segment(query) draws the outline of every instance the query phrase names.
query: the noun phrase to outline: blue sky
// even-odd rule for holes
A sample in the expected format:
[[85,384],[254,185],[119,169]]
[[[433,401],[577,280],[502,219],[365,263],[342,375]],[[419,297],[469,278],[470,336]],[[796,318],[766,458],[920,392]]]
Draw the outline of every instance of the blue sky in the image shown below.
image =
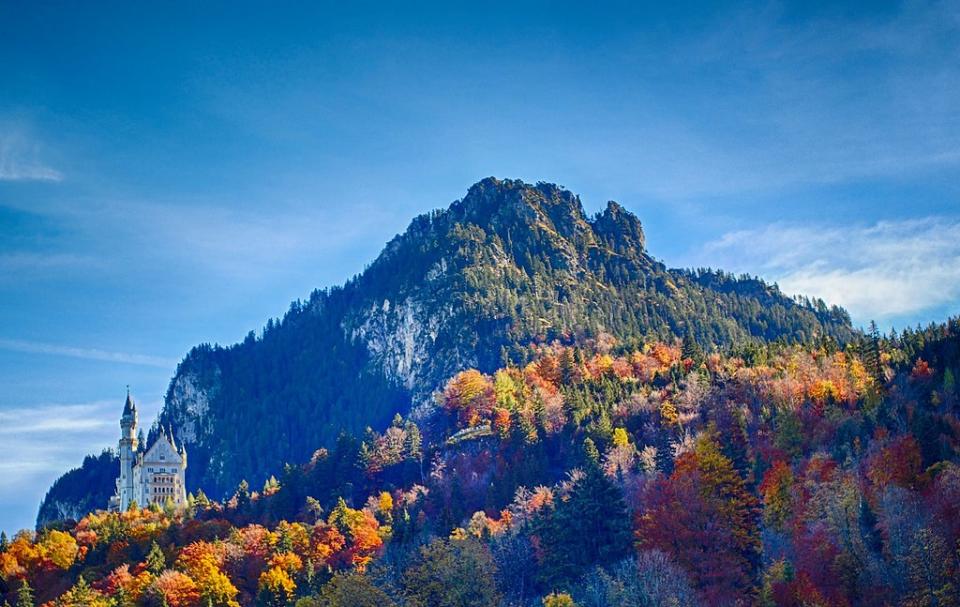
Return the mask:
[[596,3],[487,3],[471,10],[458,3],[281,5],[168,3],[143,5],[9,2],[0,5],[0,439],[0,529],[29,526],[45,489],[60,472],[114,442],[126,383],[151,417],[179,358],[199,341],[232,343],[317,287],[339,283],[361,270],[418,213],[449,204],[480,178],[491,175],[561,183],[581,195],[588,212],[614,198],[641,217],[652,253],[672,266],[714,266],[776,280],[788,292],[805,292],[849,307],[857,324],[876,318],[885,328],[941,319],[960,310],[960,12],[955,3],[675,3],[672,8]]

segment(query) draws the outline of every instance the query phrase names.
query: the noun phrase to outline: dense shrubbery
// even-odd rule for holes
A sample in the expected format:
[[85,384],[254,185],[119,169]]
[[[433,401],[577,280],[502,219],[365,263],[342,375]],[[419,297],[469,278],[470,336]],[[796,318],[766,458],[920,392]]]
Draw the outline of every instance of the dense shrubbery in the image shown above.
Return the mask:
[[636,350],[604,338],[572,346],[541,346],[529,364],[485,374],[471,369],[453,376],[437,396],[441,413],[426,426],[397,417],[384,432],[368,431],[360,440],[343,436],[332,450],[319,450],[306,465],[287,468],[257,493],[243,483],[224,505],[194,495],[186,512],[135,510],[121,514],[94,513],[75,523],[17,536],[0,551],[0,588],[13,604],[25,580],[41,602],[57,599],[60,605],[293,605],[574,605],[956,605],[960,599],[960,422],[956,374],[960,369],[960,322],[848,347],[772,345],[745,350],[740,357],[705,354],[693,344],[652,342]]

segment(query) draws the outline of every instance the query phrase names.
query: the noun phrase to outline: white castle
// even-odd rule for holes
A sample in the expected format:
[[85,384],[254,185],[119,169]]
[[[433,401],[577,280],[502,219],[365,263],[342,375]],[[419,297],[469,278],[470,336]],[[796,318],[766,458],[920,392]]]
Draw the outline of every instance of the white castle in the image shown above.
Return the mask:
[[121,436],[119,443],[120,473],[116,483],[116,494],[110,498],[109,509],[116,511],[125,511],[134,500],[141,507],[153,504],[163,506],[170,502],[177,506],[186,505],[185,471],[187,466],[187,455],[185,447],[178,447],[172,433],[160,429],[160,435],[150,447],[144,450],[138,450],[139,442],[136,433],[138,419],[137,408],[128,390],[127,397],[120,422]]

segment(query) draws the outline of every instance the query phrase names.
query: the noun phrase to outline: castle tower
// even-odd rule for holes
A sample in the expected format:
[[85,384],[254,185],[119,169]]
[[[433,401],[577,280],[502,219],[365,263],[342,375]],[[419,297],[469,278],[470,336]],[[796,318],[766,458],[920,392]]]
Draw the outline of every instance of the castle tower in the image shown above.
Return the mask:
[[138,418],[136,406],[130,395],[128,387],[126,402],[120,422],[121,436],[119,443],[120,467],[120,477],[118,481],[119,499],[119,511],[125,511],[133,500],[136,499],[133,468],[138,447],[138,441],[136,437],[136,431]]

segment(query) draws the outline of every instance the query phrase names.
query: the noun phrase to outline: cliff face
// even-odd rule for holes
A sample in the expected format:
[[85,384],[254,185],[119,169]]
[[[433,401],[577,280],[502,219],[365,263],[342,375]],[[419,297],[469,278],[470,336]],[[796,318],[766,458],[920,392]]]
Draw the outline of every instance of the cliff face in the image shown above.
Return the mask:
[[360,275],[343,286],[314,292],[307,302],[295,302],[281,321],[269,321],[262,333],[227,348],[204,345],[193,349],[179,366],[169,388],[160,421],[171,426],[192,454],[187,484],[218,497],[230,491],[245,477],[255,486],[288,462],[306,461],[314,449],[333,443],[341,431],[360,433],[368,426],[384,426],[396,412],[414,411],[421,417],[430,416],[433,392],[453,373],[469,366],[490,372],[505,360],[524,361],[530,342],[607,332],[624,341],[689,334],[707,348],[771,339],[803,340],[820,335],[845,340],[853,334],[843,310],[800,305],[760,281],[735,279],[723,273],[671,271],[647,254],[641,221],[615,202],[593,219],[585,215],[578,197],[558,186],[488,178],[471,187],[464,198],[451,206],[414,219],[406,231],[390,241],[377,259]]

